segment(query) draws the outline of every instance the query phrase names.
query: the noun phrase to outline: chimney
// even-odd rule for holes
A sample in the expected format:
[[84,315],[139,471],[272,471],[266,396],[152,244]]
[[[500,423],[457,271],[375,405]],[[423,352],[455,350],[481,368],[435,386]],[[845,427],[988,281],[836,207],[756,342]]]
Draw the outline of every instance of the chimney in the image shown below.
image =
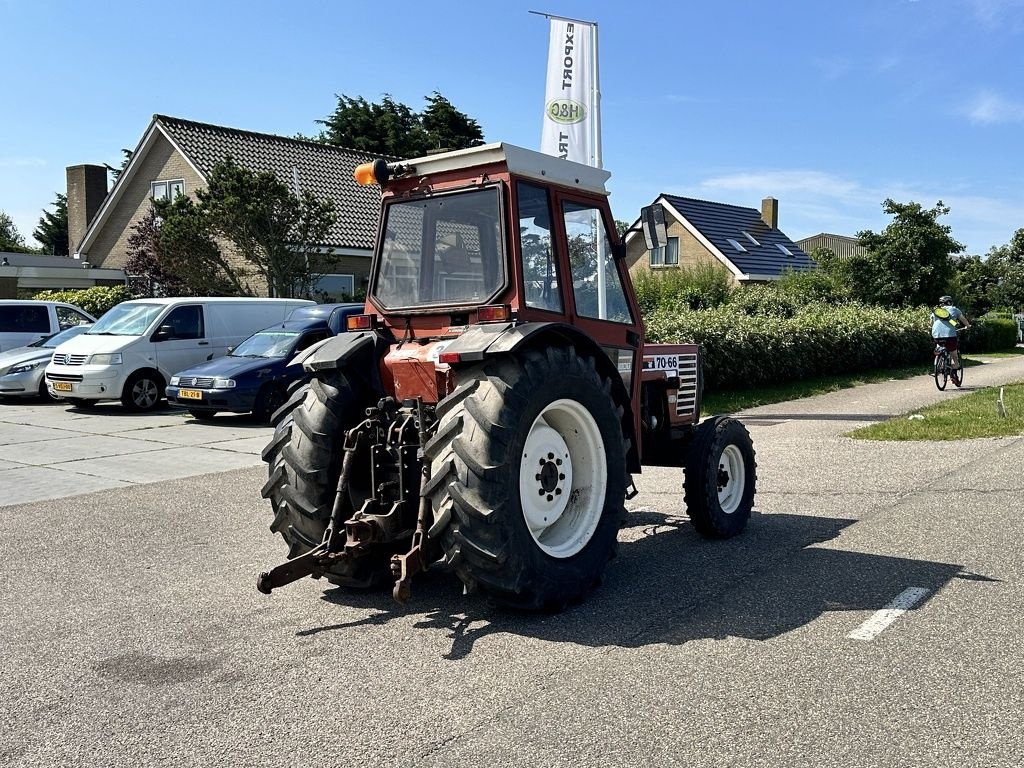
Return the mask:
[[90,165],[79,165],[66,168],[69,252],[72,256],[77,253],[88,227],[92,222],[107,194],[107,170],[104,166]]
[[778,200],[772,197],[767,197],[762,200],[761,211],[761,217],[765,224],[771,229],[778,229]]

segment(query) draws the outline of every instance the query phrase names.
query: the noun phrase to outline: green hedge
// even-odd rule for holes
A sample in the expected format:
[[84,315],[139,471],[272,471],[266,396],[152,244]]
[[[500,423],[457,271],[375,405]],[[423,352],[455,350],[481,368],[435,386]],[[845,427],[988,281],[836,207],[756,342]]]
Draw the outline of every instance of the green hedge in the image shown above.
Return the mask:
[[1017,323],[1011,319],[1000,317],[985,316],[976,320],[963,336],[963,347],[966,352],[974,352],[978,353],[1004,351],[1014,348],[1017,342]]
[[705,379],[707,388],[718,391],[805,379],[811,377],[917,364],[925,368],[931,359],[932,347],[927,309],[891,310],[854,304],[838,306],[811,304],[794,311],[792,316],[747,314],[747,307],[730,305],[708,310],[656,310],[645,318],[648,338],[654,342],[696,342],[702,345]]
[[88,289],[57,291],[41,291],[33,297],[38,300],[56,301],[75,305],[98,319],[102,315],[118,303],[133,298],[126,286],[96,286]]

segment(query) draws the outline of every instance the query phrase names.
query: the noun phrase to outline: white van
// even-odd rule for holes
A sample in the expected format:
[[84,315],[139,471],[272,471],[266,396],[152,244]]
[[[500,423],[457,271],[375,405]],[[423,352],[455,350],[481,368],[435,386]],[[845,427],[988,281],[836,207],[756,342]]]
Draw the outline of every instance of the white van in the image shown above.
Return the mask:
[[86,332],[57,347],[44,373],[50,395],[84,406],[103,400],[118,399],[130,410],[143,411],[155,408],[163,396],[166,384],[174,373],[222,355],[257,330],[282,322],[296,307],[312,305],[313,301],[293,299],[228,298],[143,298],[124,302],[110,310]]
[[94,322],[95,318],[74,305],[59,302],[28,300],[0,300],[0,352],[22,347],[71,327]]

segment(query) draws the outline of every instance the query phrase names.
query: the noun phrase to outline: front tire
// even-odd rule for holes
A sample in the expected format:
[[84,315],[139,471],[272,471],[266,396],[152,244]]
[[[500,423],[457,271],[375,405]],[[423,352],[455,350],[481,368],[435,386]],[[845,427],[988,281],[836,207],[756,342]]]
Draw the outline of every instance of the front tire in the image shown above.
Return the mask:
[[253,418],[261,424],[270,424],[271,418],[277,410],[283,406],[287,398],[284,388],[276,384],[267,384],[260,389],[255,400],[253,411]]
[[440,541],[446,561],[470,590],[478,588],[499,604],[520,610],[557,610],[582,598],[599,580],[608,561],[615,553],[626,488],[626,469],[621,407],[613,399],[610,379],[598,373],[593,358],[580,357],[568,348],[554,348],[498,358],[456,373],[456,389],[437,406],[438,429],[423,451],[430,462],[430,478],[425,487],[435,514],[430,536]]
[[138,371],[130,376],[126,383],[122,392],[121,401],[124,407],[135,412],[144,412],[151,411],[157,408],[163,396],[164,383],[159,374],[146,371]]
[[743,532],[751,514],[756,487],[756,461],[751,437],[741,422],[726,416],[716,416],[706,420],[698,426],[688,454],[684,470],[684,495],[687,513],[696,530],[703,536],[710,538],[728,538]]

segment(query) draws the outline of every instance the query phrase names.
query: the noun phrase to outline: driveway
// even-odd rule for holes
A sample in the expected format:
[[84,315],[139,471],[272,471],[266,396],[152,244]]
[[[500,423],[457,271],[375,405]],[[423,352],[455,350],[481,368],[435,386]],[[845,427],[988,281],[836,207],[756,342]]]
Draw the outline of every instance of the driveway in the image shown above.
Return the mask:
[[223,471],[261,464],[259,455],[273,430],[255,424],[245,416],[220,416],[210,423],[197,423],[184,412],[166,411],[149,414],[134,414],[115,403],[102,403],[93,409],[82,410],[59,403],[24,402],[0,399],[0,507],[4,506]]
[[[414,582],[412,602],[399,607],[385,591],[353,592],[307,578],[264,597],[254,590],[255,574],[284,559],[285,544],[267,529],[273,515],[259,494],[266,470],[250,467],[8,507],[0,513],[0,628],[5,644],[0,659],[0,764],[15,766],[388,766],[797,766],[962,766],[1019,768],[1024,748],[1024,640],[1019,628],[1024,609],[1022,438],[975,440],[968,444],[876,443],[842,437],[846,430],[955,393],[938,393],[923,375],[754,410],[748,416],[760,466],[756,512],[745,534],[725,542],[701,540],[685,520],[678,470],[645,471],[604,583],[586,602],[555,616],[521,616],[492,610],[479,597],[463,595],[453,575],[429,572]],[[1007,360],[968,370],[970,385],[1024,379],[1024,360]],[[210,429],[160,415],[140,430]]]

